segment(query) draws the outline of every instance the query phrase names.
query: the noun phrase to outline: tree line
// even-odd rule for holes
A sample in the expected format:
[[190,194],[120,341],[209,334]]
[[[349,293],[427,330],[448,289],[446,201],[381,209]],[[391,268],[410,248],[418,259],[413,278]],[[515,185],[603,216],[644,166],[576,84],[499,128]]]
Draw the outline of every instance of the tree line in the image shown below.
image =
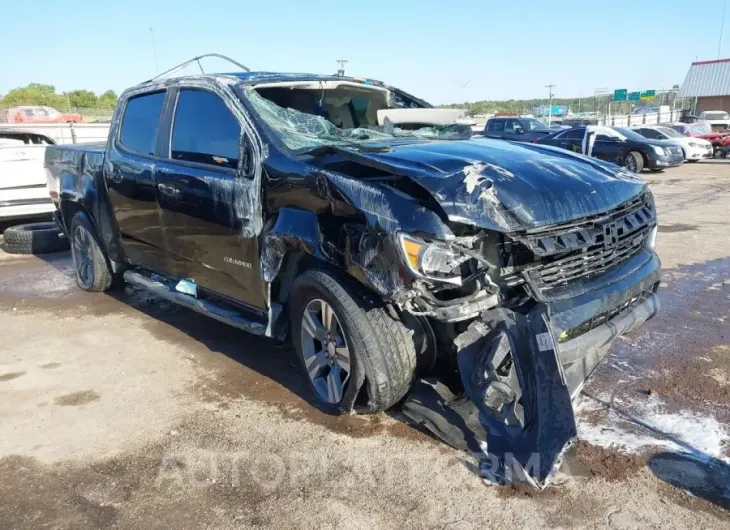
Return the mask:
[[[581,98],[552,98],[552,106],[566,106],[573,112],[594,112],[605,113],[611,101],[611,114],[623,114],[630,113],[632,108],[644,106],[672,105],[677,95],[676,92],[665,92],[656,94],[656,99],[652,101],[640,102],[613,102],[613,95],[586,96]],[[532,113],[532,108],[549,104],[549,98],[534,99],[486,100],[442,105],[443,108],[466,109],[469,115],[491,114],[498,112],[521,114],[527,114]],[[681,108],[683,101],[677,97],[677,108]]]
[[25,105],[36,106],[48,106],[60,111],[69,111],[73,109],[91,109],[110,110],[114,108],[117,102],[117,94],[112,90],[108,90],[98,95],[91,91],[79,89],[61,93],[57,93],[54,85],[38,83],[31,83],[27,86],[11,89],[6,95],[0,97],[0,108],[8,108]]

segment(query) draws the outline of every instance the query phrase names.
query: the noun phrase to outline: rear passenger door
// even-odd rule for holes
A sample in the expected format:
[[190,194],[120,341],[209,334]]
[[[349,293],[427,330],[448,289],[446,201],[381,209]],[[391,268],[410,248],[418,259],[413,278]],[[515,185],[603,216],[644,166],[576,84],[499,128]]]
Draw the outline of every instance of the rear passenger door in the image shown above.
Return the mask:
[[509,140],[520,141],[524,141],[524,135],[525,131],[522,125],[518,119],[506,119],[504,127],[504,139]]
[[241,188],[250,184],[248,172],[241,160],[248,155],[248,138],[243,134],[241,125],[232,111],[218,94],[204,89],[183,87],[175,90],[168,132],[168,149],[165,159],[157,165],[155,179],[172,270],[174,276],[193,279],[199,286],[261,310],[266,307],[264,288],[259,269],[258,246],[256,238],[243,236],[242,227],[251,222],[254,212],[247,210]]
[[500,119],[491,119],[487,122],[484,133],[486,137],[500,139],[504,139],[504,120]]
[[558,146],[576,153],[582,153],[582,144],[585,133],[585,127],[578,127],[566,131],[561,137]]
[[165,244],[153,178],[157,162],[156,153],[159,122],[166,96],[166,91],[158,91],[133,96],[121,103],[124,107],[118,132],[109,144],[106,161],[107,165],[104,172],[109,198],[118,227],[123,251],[131,263],[161,272],[167,269]]

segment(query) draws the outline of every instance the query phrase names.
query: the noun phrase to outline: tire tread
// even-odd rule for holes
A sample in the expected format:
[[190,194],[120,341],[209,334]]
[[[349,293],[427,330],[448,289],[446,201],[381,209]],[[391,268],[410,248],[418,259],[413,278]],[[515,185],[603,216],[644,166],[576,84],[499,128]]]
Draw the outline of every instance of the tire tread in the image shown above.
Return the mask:
[[351,331],[347,338],[355,354],[357,362],[363,366],[368,385],[370,401],[365,409],[370,412],[384,410],[394,405],[404,397],[411,387],[416,367],[416,353],[411,331],[400,321],[393,318],[376,296],[356,284],[334,276],[331,272],[321,269],[308,269],[296,281],[298,287],[311,283],[321,286],[339,300],[346,314],[342,316],[350,320],[357,332]]

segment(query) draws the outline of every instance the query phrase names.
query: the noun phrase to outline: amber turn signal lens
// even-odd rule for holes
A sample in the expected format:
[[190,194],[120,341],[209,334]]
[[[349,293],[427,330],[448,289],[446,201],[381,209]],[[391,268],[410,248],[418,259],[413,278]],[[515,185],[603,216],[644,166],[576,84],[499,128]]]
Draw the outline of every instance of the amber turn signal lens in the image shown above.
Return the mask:
[[423,247],[423,245],[414,241],[404,238],[403,238],[402,242],[405,253],[409,263],[413,269],[418,270],[419,268],[419,258],[421,250]]

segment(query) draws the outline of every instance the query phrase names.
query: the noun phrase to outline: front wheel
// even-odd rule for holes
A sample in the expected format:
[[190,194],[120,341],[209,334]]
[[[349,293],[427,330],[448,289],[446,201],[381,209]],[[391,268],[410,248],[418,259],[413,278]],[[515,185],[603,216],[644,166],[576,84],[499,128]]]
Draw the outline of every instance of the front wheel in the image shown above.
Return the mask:
[[625,155],[623,166],[629,171],[637,174],[641,172],[644,166],[643,159],[642,155],[635,151],[631,151]]
[[79,212],[72,219],[70,230],[71,249],[77,284],[86,291],[97,292],[108,290],[114,282],[114,276],[101,249],[96,233],[88,218],[83,212]]
[[[416,368],[416,354],[412,332],[397,318],[385,309],[376,297],[324,270],[314,269],[304,272],[294,283],[289,305],[292,336],[297,354],[317,398],[325,407],[347,412],[354,408],[367,412],[386,410],[401,400],[410,389]],[[363,385],[366,393],[359,393]]]

